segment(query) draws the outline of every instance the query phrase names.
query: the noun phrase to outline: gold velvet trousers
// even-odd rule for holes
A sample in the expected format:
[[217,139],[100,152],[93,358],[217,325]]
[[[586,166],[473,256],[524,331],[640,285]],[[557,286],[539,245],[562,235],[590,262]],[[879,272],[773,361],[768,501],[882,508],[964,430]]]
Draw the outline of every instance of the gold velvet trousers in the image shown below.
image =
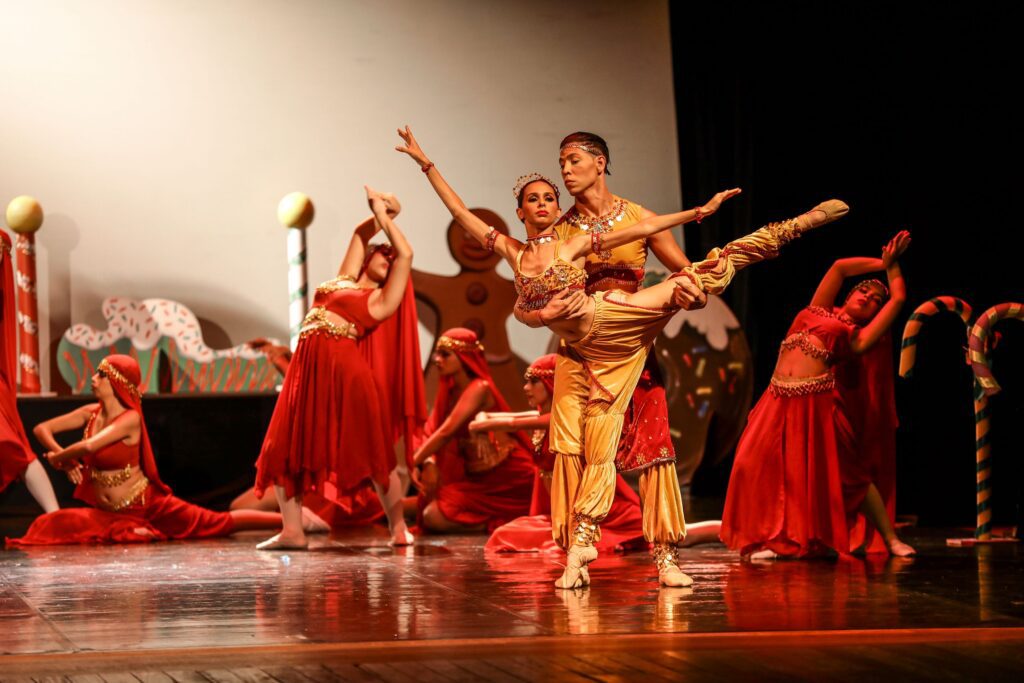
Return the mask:
[[[585,337],[574,343],[561,343],[555,371],[555,389],[550,427],[550,446],[556,457],[551,489],[552,535],[561,547],[590,544],[600,538],[599,522],[608,514],[614,495],[616,471],[614,462],[627,408],[653,342],[676,309],[650,309],[615,300],[623,294],[599,292],[594,295],[596,308],[593,325]],[[769,225],[709,253],[707,258],[682,271],[711,294],[721,293],[741,268],[777,256],[780,247],[800,234],[794,219]],[[639,489],[643,511],[644,535],[649,542],[675,544],[685,536],[685,523],[675,463],[665,463],[646,469],[641,475]]]

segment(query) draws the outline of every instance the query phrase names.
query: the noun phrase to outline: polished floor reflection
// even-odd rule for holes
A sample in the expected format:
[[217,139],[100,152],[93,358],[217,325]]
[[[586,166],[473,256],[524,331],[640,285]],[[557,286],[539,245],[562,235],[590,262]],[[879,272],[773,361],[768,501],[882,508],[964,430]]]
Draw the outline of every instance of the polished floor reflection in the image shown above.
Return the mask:
[[684,551],[684,559],[696,582],[691,589],[661,589],[643,553],[602,557],[592,568],[593,588],[581,591],[558,591],[551,586],[560,569],[553,557],[524,554],[484,554],[480,536],[430,537],[405,550],[388,548],[381,529],[365,529],[318,540],[311,551],[281,554],[255,551],[253,535],[224,540],[127,547],[54,547],[0,553],[0,651],[6,654],[422,640],[532,637],[605,634],[699,633],[804,630],[1024,627],[1024,564],[1017,544],[965,549],[945,548],[941,535],[914,538],[922,553],[914,559],[864,558],[749,564],[717,545]]

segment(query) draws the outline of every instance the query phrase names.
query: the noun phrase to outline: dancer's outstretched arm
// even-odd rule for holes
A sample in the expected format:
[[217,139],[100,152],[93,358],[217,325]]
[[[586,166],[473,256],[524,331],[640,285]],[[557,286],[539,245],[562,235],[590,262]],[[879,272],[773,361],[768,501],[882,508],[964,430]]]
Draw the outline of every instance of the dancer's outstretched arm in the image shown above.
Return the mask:
[[849,277],[884,270],[885,266],[880,258],[860,257],[852,257],[836,260],[822,279],[811,300],[811,305],[827,308],[833,307],[844,280]]
[[386,195],[366,186],[366,190],[371,208],[377,221],[388,238],[395,252],[395,258],[390,267],[388,278],[383,287],[372,295],[368,302],[369,311],[376,320],[384,320],[394,313],[403,300],[411,272],[413,254],[411,246],[401,231],[388,214]]
[[645,238],[669,229],[677,225],[684,224],[715,213],[722,202],[742,192],[738,187],[717,193],[704,206],[689,210],[668,214],[651,216],[627,228],[607,233],[580,234],[568,241],[566,249],[573,259],[589,255],[597,247],[603,250],[607,250]]
[[519,413],[501,413],[487,412],[479,413],[469,425],[468,428],[471,433],[495,431],[507,432],[531,429],[548,429],[550,422],[550,413],[540,414],[536,411],[528,411]]
[[[355,229],[347,251],[339,268],[338,275],[354,278],[358,278],[371,240],[381,228],[379,223],[374,216],[370,216],[358,225]],[[391,218],[397,217],[401,209],[399,202],[393,195],[382,195],[387,205],[387,212]]]
[[515,256],[522,247],[522,243],[515,239],[499,233],[491,245],[488,245],[488,237],[493,229],[472,213],[461,199],[445,180],[434,164],[427,157],[413,135],[410,128],[406,126],[404,130],[398,129],[398,134],[406,144],[397,146],[396,150],[407,155],[417,163],[425,173],[434,190],[456,221],[482,244],[486,246],[493,246],[494,251],[513,264]]
[[862,353],[868,350],[878,341],[894,322],[906,299],[906,286],[897,259],[909,246],[911,241],[909,232],[901,230],[883,249],[882,263],[886,271],[890,292],[889,300],[884,304],[874,318],[864,327],[857,331],[851,340],[851,349],[856,353]]

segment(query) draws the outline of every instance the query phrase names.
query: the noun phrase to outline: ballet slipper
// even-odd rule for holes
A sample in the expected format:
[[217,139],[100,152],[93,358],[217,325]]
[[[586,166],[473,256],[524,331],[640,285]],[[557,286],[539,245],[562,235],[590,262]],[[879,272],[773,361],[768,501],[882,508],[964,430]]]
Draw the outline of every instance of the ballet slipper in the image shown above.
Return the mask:
[[308,542],[303,535],[301,542],[293,537],[282,537],[282,534],[278,534],[260,543],[255,547],[259,550],[271,551],[280,550],[306,550],[308,547]]
[[743,556],[742,559],[753,561],[773,560],[778,559],[778,555],[776,552],[768,549],[758,551],[749,553]]
[[307,507],[302,506],[302,528],[304,532],[308,534],[329,533],[331,529],[330,525],[324,520]]
[[908,557],[916,554],[916,550],[911,546],[903,542],[897,538],[892,541],[887,543],[888,550],[893,556],[900,557]]
[[681,571],[678,565],[659,571],[659,584],[666,587],[687,587],[693,585],[693,578]]
[[584,571],[589,563],[595,560],[599,554],[594,546],[580,546],[574,545],[569,548],[567,555],[567,563],[562,575],[555,583],[555,588],[566,589],[582,588],[589,585],[589,572],[586,573],[586,579],[584,579]]
[[416,538],[408,529],[404,521],[400,525],[396,525],[396,528],[392,531],[392,535],[388,545],[395,547],[409,546],[414,544]]
[[653,558],[659,573],[659,582],[662,586],[671,587],[686,587],[693,584],[693,579],[681,570],[678,563],[678,549],[674,544],[656,542],[652,551]]
[[[849,212],[849,206],[840,200],[836,199],[830,199],[819,204],[807,212],[796,219],[799,230],[802,232],[817,228],[837,220]],[[813,215],[817,212],[824,214],[823,218]]]

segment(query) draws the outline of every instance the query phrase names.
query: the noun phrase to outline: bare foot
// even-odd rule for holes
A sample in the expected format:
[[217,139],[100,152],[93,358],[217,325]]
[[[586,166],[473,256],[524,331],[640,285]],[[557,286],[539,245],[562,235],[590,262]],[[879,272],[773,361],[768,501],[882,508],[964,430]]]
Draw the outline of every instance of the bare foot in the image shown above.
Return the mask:
[[394,546],[408,546],[414,544],[415,538],[408,528],[404,520],[397,524],[396,525],[392,532],[391,540],[389,541],[389,545]]
[[562,575],[555,583],[556,588],[565,589],[582,588],[589,584],[589,572],[584,573],[588,564],[596,559],[598,555],[597,549],[592,546],[574,546],[570,546],[567,556],[567,563]]
[[152,538],[156,536],[149,528],[145,527],[133,527],[133,533],[141,537]]
[[283,532],[260,543],[255,547],[260,550],[305,550],[308,546],[308,542],[304,534],[300,535],[294,535],[285,536]]
[[744,557],[749,560],[753,561],[770,560],[774,560],[778,558],[778,554],[772,550],[766,549],[750,553]]
[[304,532],[308,534],[327,533],[331,531],[330,525],[324,520],[307,507],[302,506],[302,528]]
[[900,557],[908,557],[916,554],[916,550],[911,546],[898,539],[895,539],[887,544],[889,551],[893,556]]

